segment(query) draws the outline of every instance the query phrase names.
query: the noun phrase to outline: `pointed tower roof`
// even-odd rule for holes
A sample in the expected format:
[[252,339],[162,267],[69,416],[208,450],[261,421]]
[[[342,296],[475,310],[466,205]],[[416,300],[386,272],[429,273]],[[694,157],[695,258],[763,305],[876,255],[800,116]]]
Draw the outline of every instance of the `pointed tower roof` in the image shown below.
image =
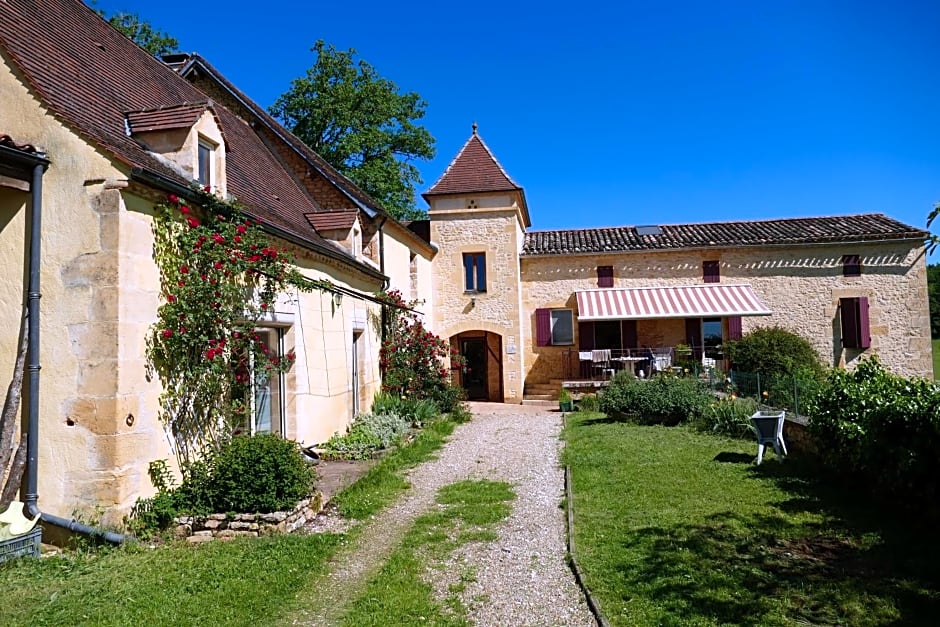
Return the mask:
[[477,132],[477,125],[474,121],[472,134],[442,175],[423,196],[425,197],[446,194],[457,194],[477,192],[522,191],[522,187],[512,180]]
[[438,180],[422,196],[428,203],[430,197],[455,194],[495,192],[518,192],[526,227],[530,225],[525,197],[524,189],[511,178],[478,133],[478,127],[475,121],[472,126],[472,134]]

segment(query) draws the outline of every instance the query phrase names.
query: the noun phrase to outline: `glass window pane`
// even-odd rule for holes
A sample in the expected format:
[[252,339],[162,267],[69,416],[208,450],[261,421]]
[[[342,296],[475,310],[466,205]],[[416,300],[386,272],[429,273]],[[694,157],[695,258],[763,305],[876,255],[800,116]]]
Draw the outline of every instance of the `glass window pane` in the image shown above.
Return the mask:
[[[273,432],[280,433],[282,412],[281,401],[281,373],[275,373],[269,376],[260,368],[255,368],[253,374],[254,432],[259,433]],[[280,333],[278,329],[264,328],[256,330],[269,354],[280,356]]]
[[211,157],[212,151],[210,147],[203,143],[199,143],[198,148],[198,181],[203,185],[211,185],[210,175],[211,177]]
[[553,310],[551,314],[552,345],[568,345],[573,344],[573,314],[571,310]]
[[477,284],[476,291],[485,292],[486,290],[486,279],[485,258],[485,254],[481,253],[476,256]]
[[463,260],[465,272],[465,291],[474,291],[474,272],[473,255],[465,253],[463,256]]
[[722,322],[720,318],[711,318],[709,319],[704,319],[702,324],[703,332],[703,341],[706,357],[717,359],[722,359],[723,355],[721,351],[722,337]]

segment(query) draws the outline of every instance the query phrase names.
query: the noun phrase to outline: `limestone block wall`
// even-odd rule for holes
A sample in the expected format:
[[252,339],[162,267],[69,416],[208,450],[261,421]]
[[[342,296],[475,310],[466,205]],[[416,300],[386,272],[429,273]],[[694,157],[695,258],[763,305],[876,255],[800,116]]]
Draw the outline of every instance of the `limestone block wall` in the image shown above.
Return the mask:
[[[434,331],[445,339],[466,331],[483,330],[499,334],[502,338],[503,388],[505,401],[521,401],[523,392],[522,361],[518,348],[520,336],[518,229],[517,212],[512,208],[475,212],[435,213],[432,206],[431,217],[431,230],[432,242],[440,247],[433,263],[434,275],[432,287],[434,295]],[[462,253],[486,253],[487,292],[483,293],[466,294]]]
[[[596,268],[600,265],[613,265],[615,287],[702,284],[702,261],[719,260],[722,284],[748,283],[774,314],[769,316],[743,318],[744,333],[758,326],[781,325],[809,339],[825,364],[852,368],[862,356],[877,354],[890,369],[902,375],[932,376],[929,318],[926,291],[926,268],[921,245],[902,242],[818,246],[750,248],[600,255],[527,257],[521,259],[522,287],[522,316],[527,382],[541,383],[561,375],[562,355],[569,347],[535,347],[534,312],[540,307],[577,309],[574,291],[597,288]],[[873,346],[863,351],[842,348],[838,307],[840,297],[868,296]],[[662,323],[640,322],[640,343],[670,344],[678,330]],[[863,268],[861,277],[843,277],[841,261],[844,254],[860,254]],[[644,339],[644,328],[651,334]]]

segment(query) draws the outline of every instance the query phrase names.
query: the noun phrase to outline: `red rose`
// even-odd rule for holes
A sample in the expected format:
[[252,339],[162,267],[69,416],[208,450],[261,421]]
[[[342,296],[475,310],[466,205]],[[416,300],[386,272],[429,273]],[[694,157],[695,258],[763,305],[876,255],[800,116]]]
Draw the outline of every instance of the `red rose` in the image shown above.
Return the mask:
[[187,222],[190,228],[193,229],[197,228],[200,224],[198,220],[191,216],[190,216],[188,217],[187,218]]
[[189,267],[185,265],[184,265],[180,267],[180,272],[183,274],[188,274],[189,270]]
[[169,329],[164,329],[161,334],[164,339],[172,337],[173,333],[173,331]]
[[241,237],[237,235],[233,237],[235,243],[240,243],[241,241]]
[[180,210],[182,214],[186,215],[190,214],[191,211],[189,207],[184,205],[185,206],[182,206]]
[[217,233],[212,236],[212,238],[217,244],[221,244],[224,243],[225,239],[224,237]]
[[167,302],[172,303],[176,302],[176,298],[174,295],[170,294],[167,297]]
[[236,229],[237,233],[242,234],[246,233],[247,229],[247,227],[243,225],[239,225]]

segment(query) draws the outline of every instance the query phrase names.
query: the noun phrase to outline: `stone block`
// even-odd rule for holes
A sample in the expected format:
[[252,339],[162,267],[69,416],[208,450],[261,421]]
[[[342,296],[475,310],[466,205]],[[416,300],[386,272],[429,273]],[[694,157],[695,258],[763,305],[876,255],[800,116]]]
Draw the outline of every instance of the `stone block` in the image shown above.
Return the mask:
[[214,540],[213,536],[211,535],[193,535],[186,538],[186,541],[189,543],[195,544],[207,542]]

